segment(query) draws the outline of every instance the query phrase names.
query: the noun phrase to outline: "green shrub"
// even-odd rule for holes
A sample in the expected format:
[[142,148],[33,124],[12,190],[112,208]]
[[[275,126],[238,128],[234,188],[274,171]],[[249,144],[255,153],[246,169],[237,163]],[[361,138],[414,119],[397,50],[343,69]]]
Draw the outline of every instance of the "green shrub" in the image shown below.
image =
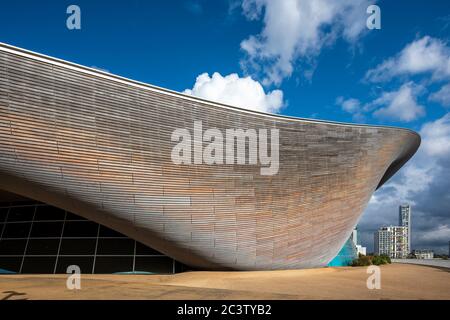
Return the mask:
[[391,258],[389,256],[383,255],[381,256],[384,257],[384,261],[385,260],[387,264],[391,264]]
[[353,260],[351,266],[368,266],[372,264],[369,256],[366,256],[360,255],[358,258]]
[[372,264],[379,266],[378,265],[386,264],[385,263],[385,261],[382,256],[373,256],[372,260]]
[[365,256],[360,254],[358,258],[353,260],[351,264],[351,266],[360,266],[379,265],[390,264],[391,260],[389,256],[383,255],[378,256],[376,255],[371,255]]

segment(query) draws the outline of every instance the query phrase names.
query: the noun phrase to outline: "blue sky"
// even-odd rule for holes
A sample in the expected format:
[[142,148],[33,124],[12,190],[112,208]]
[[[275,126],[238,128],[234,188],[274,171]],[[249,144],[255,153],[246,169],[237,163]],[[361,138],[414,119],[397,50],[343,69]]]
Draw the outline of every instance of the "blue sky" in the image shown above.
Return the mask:
[[[274,1],[266,0],[237,0],[129,1],[30,1],[16,0],[0,4],[0,41],[88,66],[93,66],[130,78],[179,91],[190,89],[190,94],[205,95],[205,83],[214,88],[214,84],[234,82],[238,88],[245,76],[252,76],[251,84],[256,93],[247,102],[263,105],[262,110],[293,116],[348,122],[395,125],[413,129],[421,133],[424,141],[417,157],[388,184],[375,194],[360,222],[362,243],[372,249],[372,233],[379,225],[397,223],[397,206],[403,202],[413,203],[413,248],[432,248],[438,251],[447,251],[450,234],[450,185],[447,170],[450,166],[450,84],[450,50],[448,44],[450,33],[450,4],[446,1],[392,1],[344,0],[337,5],[336,1],[318,0],[316,8],[307,8],[305,0]],[[365,26],[367,5],[376,3],[381,9],[381,30],[368,30]],[[81,7],[81,30],[69,30],[66,26],[67,8],[71,3]],[[238,90],[227,95],[240,99],[243,93]],[[194,87],[197,77],[206,72],[201,81]],[[297,5],[298,12],[289,8],[288,3]],[[315,24],[309,17],[321,16]],[[215,71],[221,75],[214,79],[210,78]],[[225,77],[233,73],[238,74],[233,79]],[[262,95],[258,88],[264,88]]]

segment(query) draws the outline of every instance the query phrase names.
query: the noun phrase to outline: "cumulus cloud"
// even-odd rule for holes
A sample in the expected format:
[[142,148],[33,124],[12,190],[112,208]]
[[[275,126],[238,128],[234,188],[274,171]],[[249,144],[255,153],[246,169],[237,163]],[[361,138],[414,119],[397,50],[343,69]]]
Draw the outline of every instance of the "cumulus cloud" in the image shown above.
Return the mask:
[[450,169],[450,112],[441,118],[424,124],[420,131],[422,143],[417,153],[392,179],[374,194],[359,224],[360,233],[363,244],[369,246],[369,251],[373,251],[373,234],[377,228],[386,225],[396,225],[398,221],[398,206],[403,203],[412,203],[412,249],[429,248],[445,254],[448,249],[448,242],[450,238],[450,215],[448,211],[448,203],[450,203],[450,181],[447,176]]
[[422,148],[426,155],[436,158],[441,158],[450,155],[450,114],[447,115],[433,122],[424,124],[421,133],[423,137],[423,144]]
[[425,114],[425,108],[417,102],[419,94],[420,95],[425,91],[424,87],[417,85],[412,82],[409,82],[402,85],[399,89],[391,91],[385,91],[381,93],[380,97],[368,103],[361,103],[360,100],[353,98],[346,99],[341,96],[336,99],[336,104],[341,107],[343,111],[352,114],[354,121],[363,122],[368,114],[372,113],[374,117],[382,119],[403,121],[404,122],[409,122],[417,119]]
[[200,74],[196,79],[196,81],[192,89],[186,89],[183,93],[239,107],[257,111],[272,113],[278,113],[284,104],[283,99],[283,92],[280,90],[274,90],[266,93],[261,84],[250,77],[240,77],[235,73],[223,76],[216,71],[211,77],[206,73]]
[[397,91],[385,92],[377,99],[372,102],[372,106],[384,106],[376,110],[373,114],[376,117],[386,119],[399,120],[405,122],[410,122],[424,115],[425,113],[425,108],[417,102],[417,96],[423,91],[423,87],[414,85],[411,81],[401,86]]
[[361,106],[360,100],[352,98],[348,99],[345,99],[341,96],[336,99],[336,103],[341,106],[343,110],[350,113],[354,113],[360,110]]
[[364,116],[365,106],[361,104],[360,100],[353,98],[345,99],[344,97],[340,96],[336,99],[336,105],[341,106],[342,110],[353,115],[352,116],[353,121],[358,122],[360,123],[365,121],[366,119],[365,114]]
[[395,56],[387,59],[373,69],[369,70],[366,74],[365,79],[372,82],[380,82],[387,81],[397,76],[408,76],[425,73],[430,73],[433,79],[437,80],[450,77],[450,48],[442,40],[428,36],[425,36],[420,39],[414,41],[405,47]]
[[445,85],[439,90],[430,95],[429,99],[432,101],[439,103],[444,106],[446,107],[450,107],[450,83]]
[[323,47],[332,43],[339,37],[341,37],[352,44],[366,31],[367,7],[377,1],[361,0],[317,0],[313,1],[307,0],[244,0],[242,4],[243,13],[250,20],[258,20],[262,18],[264,26],[259,34],[250,36],[240,43],[242,50],[246,52],[247,58],[241,63],[245,69],[254,69],[255,73],[261,70],[264,76],[263,84],[280,84],[282,80],[292,74],[296,60],[300,58],[310,62],[318,55]]

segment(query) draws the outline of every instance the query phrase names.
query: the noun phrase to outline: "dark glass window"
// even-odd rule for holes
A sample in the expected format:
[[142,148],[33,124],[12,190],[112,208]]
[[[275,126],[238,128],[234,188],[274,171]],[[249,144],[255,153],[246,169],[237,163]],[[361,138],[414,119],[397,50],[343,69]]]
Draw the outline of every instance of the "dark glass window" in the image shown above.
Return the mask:
[[59,239],[30,239],[27,246],[27,250],[26,254],[29,255],[56,255],[58,251],[59,243]]
[[96,256],[94,273],[104,273],[108,274],[118,272],[129,272],[133,270],[133,257],[108,257]]
[[114,230],[107,228],[104,226],[100,226],[99,237],[126,237],[126,236]]
[[31,231],[31,237],[61,237],[63,223],[62,221],[60,222],[34,222]]
[[29,223],[7,223],[5,226],[2,238],[4,239],[7,238],[27,238],[29,234],[29,231],[31,226],[31,222],[27,222]]
[[72,265],[77,265],[80,269],[81,273],[86,274],[90,274],[92,273],[92,269],[94,258],[95,257],[69,257],[59,256],[57,264],[56,273],[67,273],[67,267],[71,266]]
[[35,218],[34,216],[34,221],[51,220],[64,220],[65,216],[65,211],[61,209],[55,207],[47,206],[37,206],[36,209]]
[[92,255],[95,253],[96,239],[63,239],[61,243],[61,247],[60,252],[61,255]]
[[172,260],[168,257],[136,257],[135,264],[135,271],[158,273],[173,273],[173,268]]
[[159,252],[138,242],[136,242],[136,255],[161,255],[163,254]]
[[11,207],[8,216],[8,222],[27,221],[32,221],[33,219],[34,212],[35,208],[35,206],[26,206],[22,207]]
[[25,251],[25,248],[27,240],[26,239],[20,240],[6,240],[4,239],[0,241],[0,255],[23,255]]
[[69,221],[65,223],[65,224],[63,236],[66,237],[97,237],[98,229],[98,224],[88,221]]
[[97,251],[97,255],[134,255],[134,240],[128,239],[105,239],[99,238],[98,243]]
[[22,273],[34,274],[35,273],[40,274],[38,273],[45,274],[53,274],[56,261],[56,256],[52,257],[33,257],[25,256],[22,269]]
[[174,263],[174,268],[173,272],[176,273],[184,272],[185,271],[189,269],[186,266],[179,262],[175,261],[172,260],[173,265]]
[[7,219],[6,218],[8,212],[8,208],[0,208],[0,222],[3,222]]
[[22,257],[0,257],[0,273],[7,273],[12,272],[17,273],[20,271],[20,267],[22,262]]
[[158,273],[173,273],[173,260],[154,250],[116,231],[60,209],[48,205],[38,204],[31,202],[27,204],[20,202],[19,204],[15,203],[10,207],[0,207],[0,273],[16,272],[29,273],[66,273],[68,265],[78,265],[83,273],[92,273],[93,267],[95,273],[133,272],[133,261],[136,266],[135,270]]

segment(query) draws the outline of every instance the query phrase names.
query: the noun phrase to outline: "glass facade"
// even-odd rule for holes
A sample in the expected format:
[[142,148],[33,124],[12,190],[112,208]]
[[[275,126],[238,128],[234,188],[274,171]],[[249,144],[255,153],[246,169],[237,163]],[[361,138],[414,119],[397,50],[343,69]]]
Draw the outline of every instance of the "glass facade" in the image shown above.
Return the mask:
[[171,258],[136,241],[120,233],[66,211],[44,204],[28,202],[24,203],[0,203],[0,273],[66,273],[67,267],[71,265],[76,265],[80,267],[82,273],[114,273],[118,272],[143,273],[175,273],[183,270],[184,266]]
[[350,236],[350,237],[345,243],[341,250],[339,252],[337,256],[329,262],[328,266],[333,267],[345,266],[349,266],[352,262],[352,261],[358,257],[357,250],[357,249],[352,238],[352,236]]

